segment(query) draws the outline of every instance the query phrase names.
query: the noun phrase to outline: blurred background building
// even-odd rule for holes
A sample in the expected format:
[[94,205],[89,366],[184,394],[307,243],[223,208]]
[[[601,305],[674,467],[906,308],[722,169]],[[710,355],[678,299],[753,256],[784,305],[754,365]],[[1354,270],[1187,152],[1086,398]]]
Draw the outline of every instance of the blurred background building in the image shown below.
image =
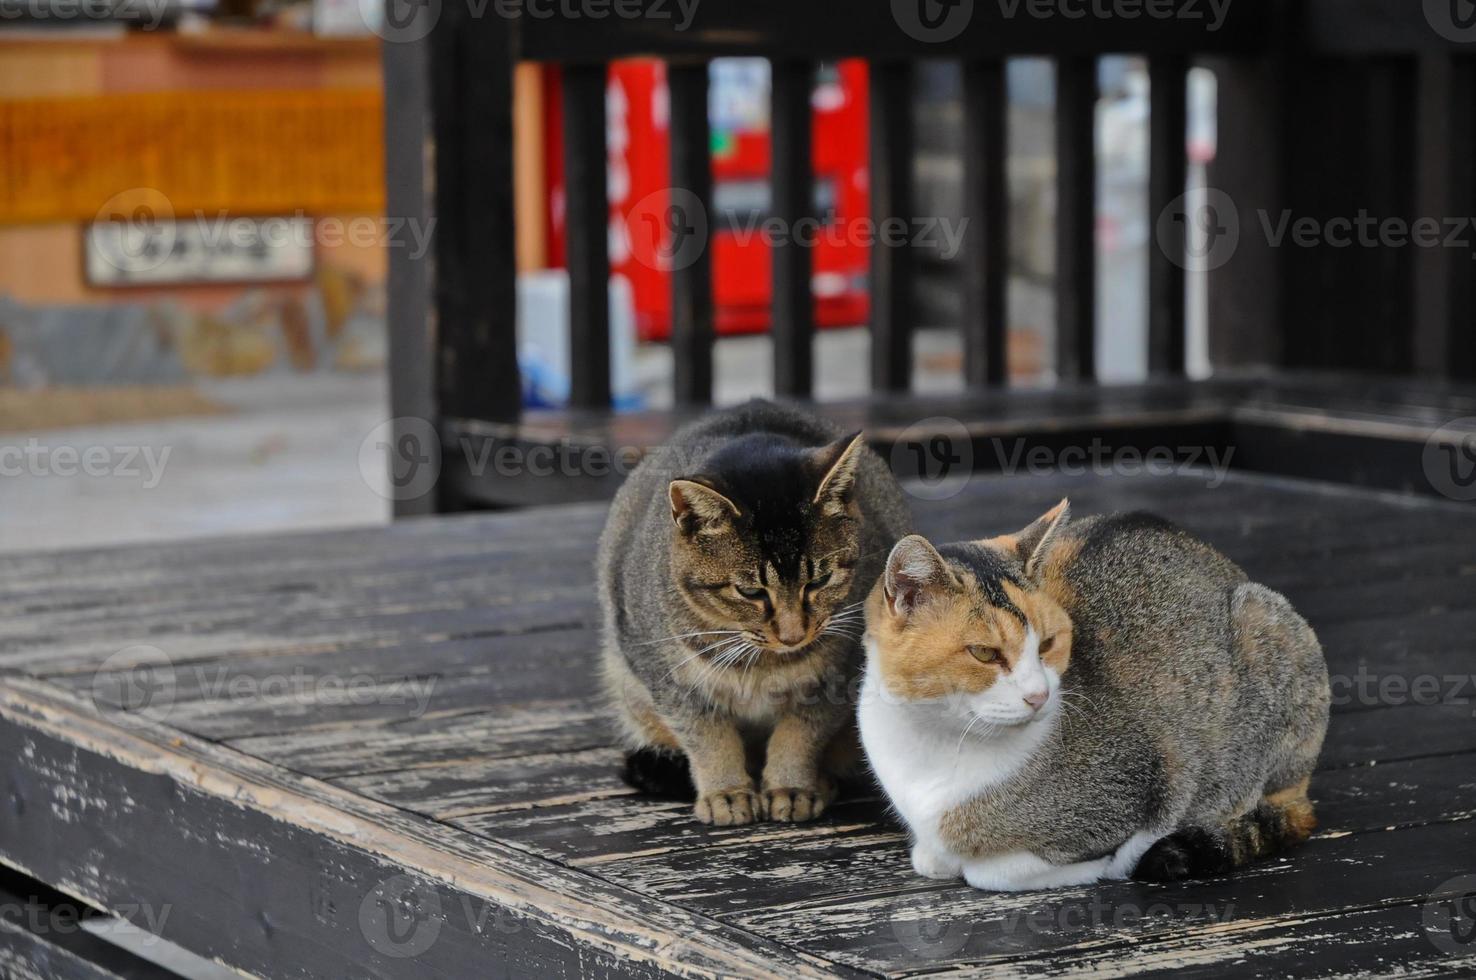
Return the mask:
[[[387,520],[389,510],[374,467],[357,465],[362,444],[387,416],[384,373],[386,247],[423,248],[434,227],[408,227],[385,213],[378,4],[345,0],[292,3],[143,0],[0,0],[0,445],[28,463],[0,467],[0,548],[53,547],[195,534]],[[711,65],[718,402],[769,393],[768,249],[758,231],[768,206],[768,63],[760,59],[721,59]],[[627,227],[650,218],[666,187],[666,88],[661,62],[636,60],[614,64],[607,80],[614,383],[619,408],[661,407],[670,394],[669,293],[664,273],[631,248]],[[527,405],[558,405],[568,392],[558,68],[527,64],[518,69],[515,97],[521,366]],[[1141,61],[1104,59],[1099,113],[1099,369],[1104,381],[1145,376],[1147,81]],[[1052,74],[1046,61],[1011,61],[1009,362],[1017,385],[1052,380]],[[939,231],[919,235],[917,390],[960,388],[960,297],[949,232],[962,220],[958,68],[941,62],[917,72],[916,210]],[[867,72],[861,61],[822,65],[814,91],[816,214],[844,222],[866,216]],[[861,396],[867,391],[867,243],[840,235],[815,250],[818,398]],[[95,445],[169,452],[164,474],[147,495],[118,473],[49,479],[61,458]],[[1212,78],[1198,69],[1191,77],[1191,187],[1214,150]],[[1190,371],[1206,372],[1201,314],[1191,309]]]

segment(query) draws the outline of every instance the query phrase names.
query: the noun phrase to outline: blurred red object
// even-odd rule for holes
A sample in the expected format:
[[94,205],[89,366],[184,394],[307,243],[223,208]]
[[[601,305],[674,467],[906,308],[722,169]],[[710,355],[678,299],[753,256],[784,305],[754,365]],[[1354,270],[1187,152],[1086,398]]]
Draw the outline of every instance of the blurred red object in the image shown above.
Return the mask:
[[[707,216],[711,229],[716,331],[720,334],[764,332],[770,326],[771,256],[765,226],[770,200],[769,82],[767,62],[761,59],[720,59],[712,63],[709,98],[714,192]],[[669,137],[665,67],[660,61],[642,59],[617,62],[610,67],[607,85],[611,270],[631,280],[638,337],[646,342],[670,337],[670,274],[658,257],[663,245],[651,235],[670,236],[670,231],[650,218],[666,214],[669,200]],[[853,326],[867,322],[866,278],[868,269],[867,98],[865,62],[849,59],[822,67],[812,96],[815,217],[821,218],[811,274],[817,326]],[[550,265],[561,268],[564,261],[563,159],[558,68],[544,70],[545,144],[549,180],[548,237]]]

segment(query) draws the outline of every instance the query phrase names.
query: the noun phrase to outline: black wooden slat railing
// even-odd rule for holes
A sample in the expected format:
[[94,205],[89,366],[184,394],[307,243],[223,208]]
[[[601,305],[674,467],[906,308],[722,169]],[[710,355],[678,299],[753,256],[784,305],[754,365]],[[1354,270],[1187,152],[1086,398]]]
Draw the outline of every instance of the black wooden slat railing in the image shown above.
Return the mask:
[[774,391],[781,396],[805,398],[812,394],[813,376],[814,301],[811,292],[813,244],[797,237],[806,226],[805,219],[813,217],[814,183],[811,166],[812,153],[811,96],[814,80],[815,64],[801,59],[773,62],[771,89],[771,216],[792,232],[773,242],[771,325],[774,366]]
[[1057,60],[1055,141],[1056,151],[1056,364],[1058,377],[1064,380],[1087,381],[1095,379],[1096,185],[1095,154],[1095,120],[1098,89],[1097,58],[1089,56],[1074,56]]
[[870,109],[870,219],[874,227],[870,269],[871,384],[874,391],[885,392],[905,391],[910,387],[912,370],[912,315],[913,257],[906,231],[901,242],[895,240],[894,222],[909,222],[914,215],[912,204],[913,123],[911,62],[887,61],[871,64],[869,89]]
[[1007,92],[1004,60],[998,59],[966,61],[963,66],[963,196],[966,221],[961,279],[964,302],[963,340],[965,381],[972,386],[1003,385],[1008,377],[1006,301],[1008,280],[1007,221]]
[[583,409],[607,409],[611,403],[609,313],[608,294],[609,283],[606,124],[606,66],[602,63],[567,65],[562,74],[562,92],[567,244],[567,265],[569,276],[571,406]]
[[[712,401],[714,320],[711,251],[709,245],[712,228],[712,183],[708,99],[708,67],[706,62],[670,64],[666,73],[670,95],[670,146],[671,186],[686,192],[668,205],[664,231],[670,235],[672,317],[671,342],[674,361],[674,398],[681,405],[703,405]],[[685,214],[689,206],[698,213]]]
[[1157,56],[1149,61],[1150,98],[1148,208],[1148,367],[1151,374],[1173,376],[1183,374],[1186,366],[1185,253],[1188,230],[1184,221],[1175,217],[1159,225],[1159,219],[1187,189],[1187,59],[1174,56]]

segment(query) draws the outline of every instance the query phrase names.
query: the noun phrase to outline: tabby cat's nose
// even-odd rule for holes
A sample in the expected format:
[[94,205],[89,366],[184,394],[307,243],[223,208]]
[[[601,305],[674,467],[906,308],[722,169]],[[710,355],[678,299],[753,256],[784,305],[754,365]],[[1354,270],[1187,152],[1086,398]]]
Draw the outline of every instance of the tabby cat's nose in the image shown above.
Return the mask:
[[1031,692],[1024,695],[1024,700],[1028,706],[1033,710],[1038,710],[1045,704],[1049,696],[1049,691],[1039,691],[1037,692]]

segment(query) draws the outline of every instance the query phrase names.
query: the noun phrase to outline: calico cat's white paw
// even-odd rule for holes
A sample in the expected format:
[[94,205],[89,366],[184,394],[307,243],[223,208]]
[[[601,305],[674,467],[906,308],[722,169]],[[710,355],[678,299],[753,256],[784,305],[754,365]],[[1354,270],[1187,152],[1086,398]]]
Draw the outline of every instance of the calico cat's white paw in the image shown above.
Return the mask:
[[760,796],[750,787],[737,787],[704,794],[697,801],[693,812],[700,823],[722,826],[733,826],[744,825],[754,822],[762,812]]
[[931,879],[948,880],[957,879],[962,874],[962,864],[957,859],[919,843],[914,845],[911,852],[912,867],[917,874]]

